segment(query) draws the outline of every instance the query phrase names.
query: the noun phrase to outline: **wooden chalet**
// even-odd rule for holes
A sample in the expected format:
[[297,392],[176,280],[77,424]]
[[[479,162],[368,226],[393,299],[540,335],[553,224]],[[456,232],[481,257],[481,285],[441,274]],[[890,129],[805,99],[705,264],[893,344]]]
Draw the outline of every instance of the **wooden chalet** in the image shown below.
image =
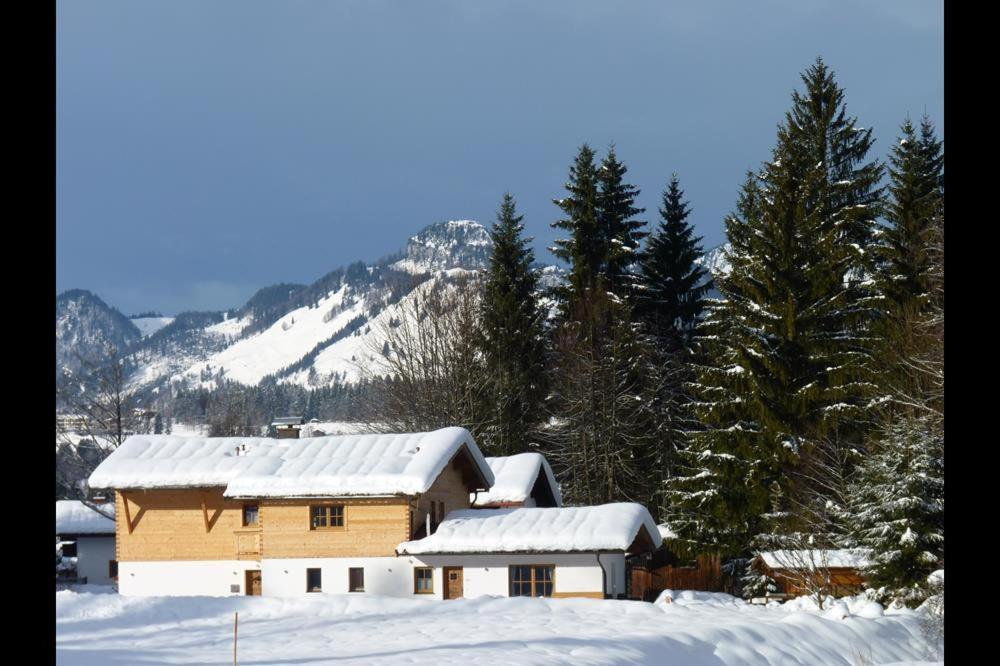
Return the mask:
[[[116,553],[119,593],[130,595],[246,595],[291,596],[308,593],[370,593],[397,596],[424,595],[440,599],[487,594],[537,596],[622,596],[625,589],[625,555],[656,550],[661,538],[645,507],[633,504],[567,508],[527,507],[528,501],[559,501],[558,488],[547,473],[537,473],[520,508],[473,508],[474,501],[495,487],[495,475],[467,429],[446,428],[428,433],[366,434],[300,438],[215,438],[150,435],[132,436],[106,459],[89,478],[90,487],[116,490]],[[532,495],[541,475],[547,491]],[[549,468],[543,458],[538,469]]]

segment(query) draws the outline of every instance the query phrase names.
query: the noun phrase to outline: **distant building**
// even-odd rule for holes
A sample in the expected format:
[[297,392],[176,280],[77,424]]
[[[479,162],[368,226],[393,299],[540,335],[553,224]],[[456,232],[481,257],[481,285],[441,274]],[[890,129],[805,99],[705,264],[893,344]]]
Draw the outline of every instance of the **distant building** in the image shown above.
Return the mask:
[[295,438],[299,438],[301,429],[305,422],[303,416],[286,416],[274,419],[271,424],[275,431],[278,439]]
[[111,503],[99,503],[92,507],[77,500],[58,500],[56,504],[56,540],[62,542],[61,551],[63,558],[70,561],[75,557],[76,571],[75,582],[106,585],[114,584],[117,573],[115,538],[115,506]]

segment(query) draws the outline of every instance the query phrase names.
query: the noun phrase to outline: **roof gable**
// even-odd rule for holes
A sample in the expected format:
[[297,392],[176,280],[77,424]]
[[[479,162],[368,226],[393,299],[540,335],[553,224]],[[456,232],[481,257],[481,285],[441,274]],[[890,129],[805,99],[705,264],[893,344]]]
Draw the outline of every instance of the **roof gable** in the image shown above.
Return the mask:
[[422,433],[341,435],[300,439],[179,437],[163,435],[133,435],[97,468],[88,480],[92,488],[145,488],[224,487],[226,497],[291,497],[419,494],[425,492],[451,460],[465,450],[461,457],[472,471],[470,480],[479,479],[485,488],[493,483],[493,475],[470,433],[463,428],[453,427]]
[[545,485],[547,489],[538,488],[544,494],[550,494],[555,506],[562,506],[562,500],[560,492],[551,468],[543,455],[534,451],[511,456],[485,458],[495,477],[495,482],[488,492],[476,494],[473,506],[482,507],[507,503],[521,503],[531,497],[538,486]]

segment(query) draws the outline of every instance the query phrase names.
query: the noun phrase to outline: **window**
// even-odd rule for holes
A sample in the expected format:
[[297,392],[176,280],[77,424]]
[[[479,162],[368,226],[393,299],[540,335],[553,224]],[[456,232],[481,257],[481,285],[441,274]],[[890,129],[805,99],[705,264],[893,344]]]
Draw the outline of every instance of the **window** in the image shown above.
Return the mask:
[[322,592],[322,573],[320,568],[308,568],[306,571],[307,575],[306,590],[308,592]]
[[551,597],[553,592],[554,566],[550,565],[513,565],[509,567],[510,591],[510,596]]
[[342,529],[345,525],[343,505],[310,506],[311,529]]
[[414,594],[433,594],[433,568],[429,567],[416,567],[414,570]]
[[243,504],[243,527],[255,527],[259,525],[259,506],[256,504]]
[[349,568],[349,592],[364,592],[364,568]]
[[109,578],[117,579],[118,575],[118,562],[115,560],[109,560],[109,569],[108,567],[109,574]]

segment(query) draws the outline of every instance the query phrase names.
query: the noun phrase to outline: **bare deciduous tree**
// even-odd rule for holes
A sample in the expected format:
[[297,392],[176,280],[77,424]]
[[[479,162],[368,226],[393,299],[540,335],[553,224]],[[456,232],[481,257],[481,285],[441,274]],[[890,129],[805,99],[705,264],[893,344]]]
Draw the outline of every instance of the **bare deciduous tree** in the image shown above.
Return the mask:
[[478,348],[480,284],[475,277],[455,280],[436,280],[423,283],[407,299],[389,308],[390,316],[383,319],[369,345],[371,361],[362,367],[362,374],[372,388],[373,401],[369,418],[373,431],[421,431],[456,425],[466,427],[477,437],[489,419],[485,405],[487,386],[482,356]]

